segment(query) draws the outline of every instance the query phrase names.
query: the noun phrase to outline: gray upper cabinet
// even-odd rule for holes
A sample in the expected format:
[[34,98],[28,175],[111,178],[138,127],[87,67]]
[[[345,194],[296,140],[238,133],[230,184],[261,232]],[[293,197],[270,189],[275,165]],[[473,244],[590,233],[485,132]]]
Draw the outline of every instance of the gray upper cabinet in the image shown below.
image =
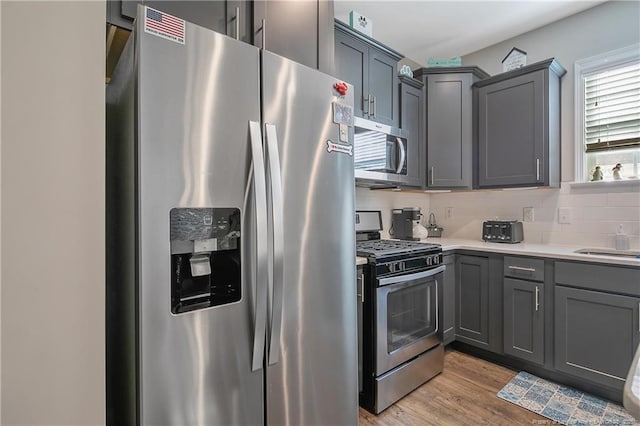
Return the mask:
[[477,184],[479,188],[536,186],[559,186],[560,180],[560,79],[566,72],[559,63],[552,59],[547,60],[476,82],[474,86],[477,90],[478,137],[477,150]]
[[111,0],[106,3],[107,11],[107,22],[125,29],[131,30],[133,21],[136,16],[138,4],[142,4],[175,16],[193,23],[233,37],[236,37],[246,42],[250,42],[250,7],[248,1],[195,1],[179,0],[175,1],[155,0],[124,1],[120,0]]
[[250,43],[307,66],[330,74],[334,73],[334,46],[333,1],[320,0],[295,2],[278,0],[261,1],[241,0],[209,0],[205,1],[191,0],[140,0],[136,1],[109,0],[106,6],[106,14],[108,23],[130,30],[136,14],[137,4],[144,4],[196,24],[245,42]]
[[399,110],[399,98],[398,94],[399,80],[397,73],[397,64],[402,55],[366,36],[352,29],[340,21],[335,20],[335,75],[354,86],[355,106],[355,115],[399,128],[400,115]]
[[334,71],[334,39],[333,18],[334,14],[333,1],[320,0],[312,1],[295,1],[273,0],[265,1],[253,1],[253,39],[255,45],[312,68],[317,69],[332,75]]
[[473,183],[473,94],[472,83],[490,76],[478,67],[461,67],[457,68],[420,68],[413,75],[422,80],[426,88],[426,118],[424,122],[427,149],[426,156],[426,188],[434,189],[461,188],[471,188]]
[[412,186],[421,187],[424,179],[423,171],[425,166],[423,160],[425,148],[422,123],[424,114],[423,84],[419,81],[405,76],[400,76],[400,125],[402,129],[408,132],[407,147],[407,185]]

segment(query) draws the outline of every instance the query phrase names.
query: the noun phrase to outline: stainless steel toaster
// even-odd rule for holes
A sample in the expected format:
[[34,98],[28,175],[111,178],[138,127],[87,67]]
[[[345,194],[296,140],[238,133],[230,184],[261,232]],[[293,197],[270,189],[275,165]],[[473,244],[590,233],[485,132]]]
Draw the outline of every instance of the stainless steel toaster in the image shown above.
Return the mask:
[[482,237],[483,240],[492,242],[511,243],[518,243],[524,240],[523,229],[523,223],[516,220],[503,220],[505,221],[496,220],[494,221],[487,221],[483,222]]

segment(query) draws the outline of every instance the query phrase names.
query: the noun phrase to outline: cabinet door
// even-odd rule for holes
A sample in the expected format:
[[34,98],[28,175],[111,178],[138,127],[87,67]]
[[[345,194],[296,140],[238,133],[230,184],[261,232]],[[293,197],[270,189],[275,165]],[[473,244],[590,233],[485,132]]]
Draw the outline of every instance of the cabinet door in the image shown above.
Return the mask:
[[235,38],[246,43],[252,43],[252,38],[251,30],[252,26],[252,7],[249,0],[226,0],[226,34],[231,37]]
[[412,186],[422,186],[423,181],[421,172],[424,168],[421,160],[424,154],[424,139],[422,130],[423,128],[424,110],[423,93],[421,89],[408,85],[410,84],[400,83],[401,106],[400,113],[401,117],[400,124],[401,128],[409,132],[407,143],[407,185]]
[[446,267],[443,276],[441,287],[439,289],[439,321],[443,342],[446,345],[454,341],[455,337],[455,288],[456,284],[455,263],[455,255],[448,255],[443,257],[443,263]]
[[542,365],[544,361],[544,305],[543,284],[508,278],[504,278],[504,353]]
[[399,105],[397,92],[399,81],[397,74],[397,61],[386,54],[374,48],[369,48],[369,67],[368,92],[372,99],[370,117],[378,122],[387,124],[395,127],[399,127]]
[[536,185],[544,182],[545,152],[544,147],[548,137],[545,132],[544,95],[544,71],[538,71],[479,88],[478,93],[478,186],[483,187]]
[[344,80],[354,86],[354,115],[360,117],[366,117],[369,112],[370,103],[368,101],[368,75],[369,69],[368,46],[352,37],[339,31],[335,31],[335,74],[337,78]]
[[[319,69],[325,72],[331,72],[333,68],[333,60],[329,69],[325,62],[328,57],[333,58],[333,3],[325,1],[300,1],[274,0],[264,1],[253,1],[253,19],[254,45],[260,47],[314,69]],[[263,30],[263,21],[266,26]]]
[[[163,0],[151,0],[147,1],[139,0],[111,0],[107,2],[107,22],[114,25],[130,30],[132,29],[132,23],[136,16],[138,4],[143,4],[150,7],[178,17],[187,21],[224,34],[228,34],[227,31],[228,26],[226,20],[227,6],[225,1],[200,1],[194,0],[188,1],[177,0],[173,1]],[[243,3],[246,5],[246,1],[236,1],[237,4]],[[246,6],[242,9],[246,14]]]
[[595,291],[556,286],[555,291],[555,366],[557,370],[622,391],[627,373],[640,340],[639,307],[640,299]]
[[470,188],[472,184],[472,134],[473,130],[472,117],[472,74],[457,73],[455,74],[442,74],[428,75],[427,81],[427,187],[432,188]]
[[176,1],[160,0],[154,0],[150,1],[144,0],[143,4],[155,9],[162,11],[180,18],[192,23],[211,29],[222,34],[226,34],[226,5],[224,1],[192,1],[180,0]]
[[468,256],[459,256],[457,260],[457,271],[455,292],[456,296],[456,320],[455,329],[456,339],[469,344],[489,349],[489,259],[484,257]]

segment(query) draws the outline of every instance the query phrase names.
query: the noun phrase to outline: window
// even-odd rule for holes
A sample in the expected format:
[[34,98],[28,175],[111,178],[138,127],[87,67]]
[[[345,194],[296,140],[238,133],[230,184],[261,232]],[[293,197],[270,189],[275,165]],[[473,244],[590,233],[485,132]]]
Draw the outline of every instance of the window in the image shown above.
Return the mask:
[[[598,180],[598,174],[604,180],[613,180],[618,178],[625,180],[640,178],[640,44],[576,62],[575,71],[576,93],[576,181]],[[596,171],[598,167],[601,174]]]

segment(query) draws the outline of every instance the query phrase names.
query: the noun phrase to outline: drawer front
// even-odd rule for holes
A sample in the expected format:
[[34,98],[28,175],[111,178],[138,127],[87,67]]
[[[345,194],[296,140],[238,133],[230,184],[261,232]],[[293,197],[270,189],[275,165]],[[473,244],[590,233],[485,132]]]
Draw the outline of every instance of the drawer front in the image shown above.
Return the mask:
[[544,280],[544,260],[540,259],[536,259],[519,257],[505,256],[504,259],[504,276],[530,280],[534,281],[543,282]]
[[640,295],[640,268],[609,266],[579,262],[569,262],[557,261],[555,264],[555,283],[558,284],[614,293],[619,293],[639,297]]

